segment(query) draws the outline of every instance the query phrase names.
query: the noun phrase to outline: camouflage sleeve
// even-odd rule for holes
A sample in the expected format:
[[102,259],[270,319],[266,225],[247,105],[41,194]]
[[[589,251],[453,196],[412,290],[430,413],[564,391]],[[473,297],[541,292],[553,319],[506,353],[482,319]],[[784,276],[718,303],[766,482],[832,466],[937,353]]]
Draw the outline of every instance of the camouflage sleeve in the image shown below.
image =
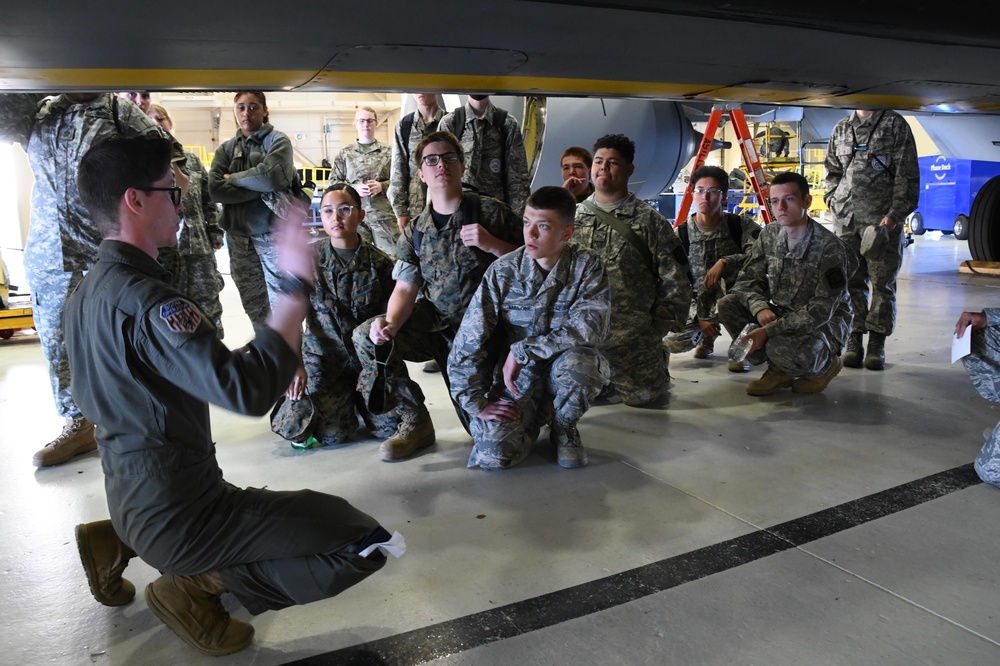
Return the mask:
[[394,135],[391,157],[390,180],[387,194],[394,213],[397,217],[409,216],[409,194],[410,166],[406,157],[405,148],[402,144],[401,128],[397,122]]
[[230,173],[230,158],[228,148],[229,140],[217,148],[211,166],[208,179],[208,188],[211,199],[216,203],[225,204],[236,204],[258,199],[260,195],[255,192],[235,186],[223,176]]
[[238,187],[258,193],[271,192],[282,192],[290,187],[295,173],[292,155],[292,144],[286,135],[276,130],[271,131],[277,133],[262,162],[254,167],[230,175],[229,182]]
[[506,152],[507,187],[506,198],[512,210],[518,215],[523,214],[525,203],[530,193],[530,185],[528,175],[527,160],[522,133],[515,119],[508,115],[505,122],[507,139]]
[[493,384],[494,370],[490,359],[496,359],[490,348],[499,319],[499,287],[496,280],[496,272],[491,265],[467,308],[453,342],[447,365],[452,397],[467,414],[476,417],[486,407],[488,395]]
[[530,336],[512,345],[511,349],[517,359],[526,357],[532,360],[549,360],[570,348],[583,346],[596,347],[603,343],[608,333],[610,318],[610,287],[606,271],[599,256],[589,252],[580,254],[577,264],[578,269],[571,278],[576,286],[576,295],[570,307],[568,319],[565,325],[544,335]]
[[984,308],[983,313],[986,317],[988,327],[996,327],[1000,326],[1000,308]]
[[123,128],[126,135],[132,136],[161,137],[168,139],[172,146],[172,161],[184,169],[187,158],[181,143],[168,131],[158,126],[135,104],[122,103],[117,105],[120,124]]
[[902,223],[905,218],[916,209],[919,200],[920,188],[920,180],[919,167],[915,142],[909,126],[904,118],[897,116],[894,120],[898,123],[894,133],[893,180],[893,195],[891,207],[887,214],[897,223]]
[[382,191],[387,193],[390,185],[391,173],[391,156],[386,157],[383,151],[383,156],[381,162],[377,178],[382,188]]
[[461,141],[461,136],[457,135],[453,126],[454,124],[454,113],[448,113],[442,117],[438,125],[438,131],[449,132],[456,135]]
[[667,220],[655,213],[651,221],[655,228],[656,239],[655,248],[655,258],[658,268],[659,282],[651,313],[653,326],[658,335],[665,335],[670,332],[681,330],[687,322],[692,296],[692,287],[688,267],[688,260],[680,240]]
[[397,259],[391,275],[392,279],[412,284],[419,288],[423,286],[425,281],[420,270],[420,262],[413,243],[413,231],[415,224],[412,220],[397,240]]
[[818,329],[831,320],[844,298],[847,281],[853,271],[848,272],[847,247],[837,239],[831,239],[823,248],[819,265],[814,268],[819,274],[814,292],[807,304],[780,317],[766,326],[769,336],[794,332],[802,333]]
[[36,115],[46,95],[41,94],[2,93],[0,97],[0,140],[6,143],[18,143],[26,149],[34,124]]
[[767,278],[767,259],[764,249],[767,234],[762,233],[754,241],[733,290],[740,300],[755,316],[759,312],[770,307],[769,290],[769,284]]
[[347,179],[347,168],[345,150],[341,149],[334,158],[329,183],[339,182],[349,182]]
[[[217,205],[213,202],[207,187],[208,178],[204,166],[196,157],[193,161],[202,174],[202,182],[207,185],[201,188],[201,200],[200,205],[207,233],[213,246],[222,244],[224,240],[224,232],[219,225],[219,210]],[[194,168],[191,164],[192,160],[189,159],[189,168]]]
[[824,164],[826,170],[825,183],[826,193],[823,197],[828,206],[830,200],[840,183],[844,174],[844,167],[841,163],[837,155],[837,146],[842,125],[838,123],[831,134],[825,159]]

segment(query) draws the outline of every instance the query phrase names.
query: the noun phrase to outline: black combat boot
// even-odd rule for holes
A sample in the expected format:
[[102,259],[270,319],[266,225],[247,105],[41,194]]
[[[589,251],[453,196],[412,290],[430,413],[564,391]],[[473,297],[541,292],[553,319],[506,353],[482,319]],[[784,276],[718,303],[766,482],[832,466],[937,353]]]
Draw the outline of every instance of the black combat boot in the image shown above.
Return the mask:
[[846,351],[842,357],[843,366],[853,368],[859,368],[863,367],[864,355],[865,357],[863,342],[863,333],[857,332],[851,334],[848,340]]
[[880,371],[884,369],[885,363],[885,335],[880,333],[870,332],[867,350],[867,357],[865,361],[865,369]]

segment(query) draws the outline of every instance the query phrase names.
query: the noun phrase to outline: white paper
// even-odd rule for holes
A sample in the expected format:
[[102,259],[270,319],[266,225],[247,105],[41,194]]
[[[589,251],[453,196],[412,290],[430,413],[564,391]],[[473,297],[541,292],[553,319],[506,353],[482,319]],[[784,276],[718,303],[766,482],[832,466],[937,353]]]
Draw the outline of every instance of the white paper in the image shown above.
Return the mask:
[[371,545],[358,554],[362,557],[366,557],[372,553],[376,548],[380,549],[386,554],[398,558],[402,556],[406,550],[406,544],[403,535],[395,530],[388,541]]
[[963,338],[953,337],[951,355],[951,362],[953,363],[971,353],[971,326],[968,326],[964,332]]

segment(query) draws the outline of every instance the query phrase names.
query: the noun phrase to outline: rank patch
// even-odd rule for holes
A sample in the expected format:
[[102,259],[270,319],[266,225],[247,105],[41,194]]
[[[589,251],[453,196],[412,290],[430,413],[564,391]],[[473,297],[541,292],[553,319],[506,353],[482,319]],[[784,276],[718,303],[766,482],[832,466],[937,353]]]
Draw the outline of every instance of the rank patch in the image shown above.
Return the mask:
[[192,333],[197,329],[202,319],[201,313],[194,304],[184,299],[178,298],[161,306],[160,311],[161,318],[167,325],[171,331],[178,333]]

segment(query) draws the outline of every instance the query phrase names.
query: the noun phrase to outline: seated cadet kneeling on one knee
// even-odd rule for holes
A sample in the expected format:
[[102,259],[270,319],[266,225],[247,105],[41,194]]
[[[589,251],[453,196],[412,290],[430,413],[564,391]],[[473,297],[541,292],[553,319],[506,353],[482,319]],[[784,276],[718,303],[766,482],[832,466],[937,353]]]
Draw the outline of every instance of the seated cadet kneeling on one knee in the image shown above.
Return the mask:
[[335,596],[381,568],[391,539],[377,521],[338,497],[309,490],[276,492],[264,489],[241,489],[225,481],[217,461],[209,417],[209,403],[246,414],[264,415],[288,386],[299,363],[302,324],[312,286],[315,255],[304,232],[294,224],[274,234],[277,265],[283,272],[272,313],[247,346],[234,353],[219,340],[209,319],[195,304],[165,282],[169,276],[156,262],[157,248],[169,245],[178,232],[181,194],[170,168],[171,143],[164,139],[112,138],[91,148],[81,162],[78,179],[80,195],[103,234],[97,261],[66,304],[65,325],[73,393],[84,415],[95,424],[111,519],[77,526],[77,544],[91,591],[99,602],[113,607],[130,603],[136,588],[121,576],[130,558],[137,556],[163,574],[147,587],[145,597],[151,611],[189,645],[213,657],[240,651],[252,642],[254,626],[229,616],[219,598],[230,591],[252,615]]
[[588,464],[576,424],[608,380],[608,363],[597,349],[607,336],[610,313],[609,281],[599,255],[593,251],[566,245],[574,231],[575,201],[573,195],[561,187],[543,187],[529,196],[524,214],[524,246],[498,259],[489,267],[463,318],[447,362],[452,396],[467,414],[474,443],[468,466],[490,469],[510,467],[525,458],[543,425],[551,425],[550,440],[556,448],[558,464],[569,469]]
[[802,393],[820,393],[841,370],[840,352],[850,332],[852,318],[847,281],[858,266],[847,246],[832,233],[807,215],[811,199],[808,182],[799,173],[782,172],[771,181],[769,200],[777,221],[764,228],[755,243],[733,291],[718,302],[720,320],[734,340],[749,323],[760,325],[746,336],[753,342],[747,357],[754,366],[767,362],[768,368],[762,377],[749,383],[746,388],[748,394],[758,396],[769,395],[784,387]]
[[299,449],[343,443],[357,430],[359,413],[372,433],[383,439],[392,436],[405,418],[416,419],[416,414],[405,414],[406,406],[400,405],[383,414],[372,414],[356,388],[362,367],[352,340],[353,331],[361,322],[385,312],[394,284],[391,259],[371,243],[362,239],[358,228],[366,216],[360,193],[346,182],[331,184],[322,197],[320,208],[322,225],[330,240],[319,244],[319,258],[315,273],[316,290],[311,296],[302,345],[302,364],[286,393],[287,400],[280,403],[272,415],[272,428]]

